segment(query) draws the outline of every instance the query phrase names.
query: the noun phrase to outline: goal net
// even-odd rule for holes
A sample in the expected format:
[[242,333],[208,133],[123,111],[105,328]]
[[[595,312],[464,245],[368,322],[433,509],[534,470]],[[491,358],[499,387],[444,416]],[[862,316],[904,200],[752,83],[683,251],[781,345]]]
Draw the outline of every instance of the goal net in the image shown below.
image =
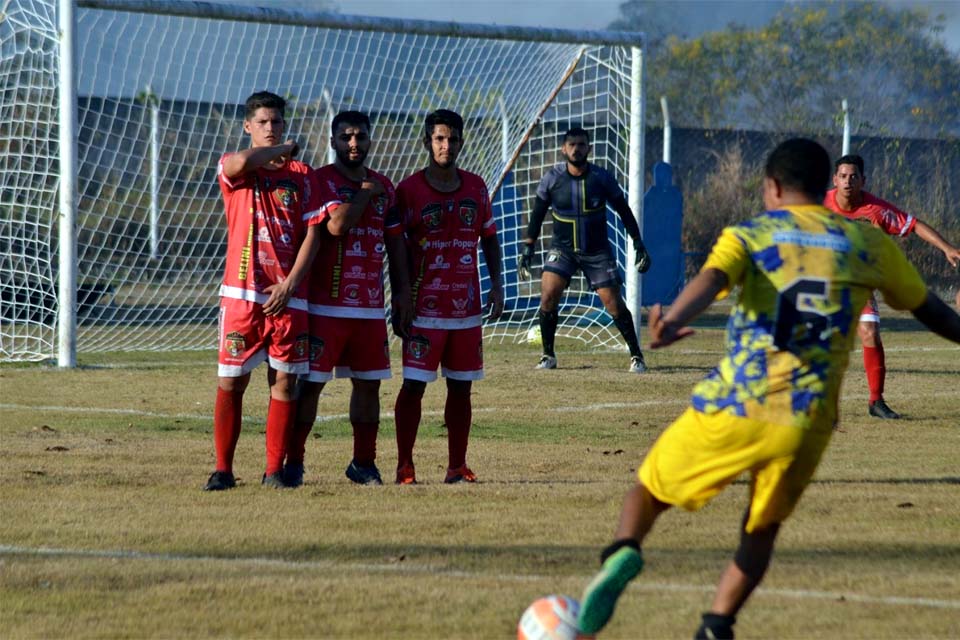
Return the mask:
[[[501,320],[486,327],[486,335],[521,341],[537,320],[540,255],[531,282],[517,280],[516,256],[538,181],[547,168],[559,162],[560,135],[570,126],[583,126],[593,135],[593,160],[613,172],[623,187],[627,188],[631,91],[631,48],[622,33],[577,43],[574,34],[547,30],[485,28],[192,3],[80,0],[76,15],[77,170],[76,181],[76,347],[79,352],[126,350],[182,350],[215,348],[219,284],[222,277],[226,232],[215,172],[219,154],[247,146],[242,130],[242,102],[252,91],[271,90],[288,98],[288,134],[301,141],[302,159],[317,167],[328,162],[329,120],[340,109],[358,109],[371,114],[374,142],[369,164],[398,182],[427,163],[420,141],[423,114],[438,107],[456,110],[467,118],[462,168],[481,174],[491,188],[504,256],[506,311]],[[0,292],[0,360],[40,360],[57,354],[59,173],[57,0],[11,0],[0,23],[3,98],[0,116]],[[578,277],[563,298],[559,334],[600,346],[620,344],[610,319],[584,281]],[[626,265],[625,236],[618,219],[610,214],[610,233],[621,266]],[[537,247],[542,251],[551,233],[549,215]],[[483,266],[483,291],[490,282]]]

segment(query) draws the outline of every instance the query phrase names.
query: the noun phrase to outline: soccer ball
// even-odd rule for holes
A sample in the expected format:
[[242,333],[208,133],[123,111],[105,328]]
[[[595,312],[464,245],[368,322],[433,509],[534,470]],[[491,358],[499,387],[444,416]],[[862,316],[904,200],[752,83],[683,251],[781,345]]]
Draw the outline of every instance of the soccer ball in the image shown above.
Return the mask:
[[526,340],[529,344],[540,345],[542,344],[542,340],[541,331],[539,326],[534,326],[529,329],[526,335]]
[[529,606],[523,614],[519,622],[517,632],[518,640],[576,640],[580,637],[577,622],[580,606],[578,600],[562,595],[550,595],[538,599]]

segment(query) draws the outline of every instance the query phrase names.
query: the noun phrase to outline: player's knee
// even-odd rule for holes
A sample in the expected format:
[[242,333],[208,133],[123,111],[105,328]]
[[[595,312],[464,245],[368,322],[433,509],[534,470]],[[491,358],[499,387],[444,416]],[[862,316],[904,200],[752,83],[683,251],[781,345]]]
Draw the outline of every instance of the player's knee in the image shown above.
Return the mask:
[[876,344],[879,340],[879,328],[878,323],[872,322],[860,322],[858,326],[858,334],[862,343],[867,346],[870,347],[876,346]]
[[244,393],[249,382],[249,375],[245,376],[235,377],[219,377],[218,382],[219,388],[226,392],[243,394]]
[[458,380],[447,378],[446,380],[448,393],[458,395],[470,397],[472,385],[472,381],[468,380]]
[[756,530],[750,533],[742,532],[740,544],[734,556],[734,563],[743,573],[755,581],[759,581],[765,573],[769,565],[773,550],[775,540],[780,524],[774,524],[761,529]]
[[418,397],[422,397],[426,388],[426,382],[420,381],[421,380],[404,379],[402,387],[405,393]]

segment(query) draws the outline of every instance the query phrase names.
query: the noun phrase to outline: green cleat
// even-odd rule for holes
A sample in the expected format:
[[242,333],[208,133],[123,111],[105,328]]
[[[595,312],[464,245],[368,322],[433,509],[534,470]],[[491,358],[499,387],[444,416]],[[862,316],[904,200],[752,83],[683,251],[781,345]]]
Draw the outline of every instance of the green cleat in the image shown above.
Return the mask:
[[597,574],[586,588],[582,597],[578,625],[581,632],[586,635],[593,635],[605,626],[613,614],[616,602],[630,581],[639,574],[643,567],[642,555],[635,548],[623,547],[607,559],[603,564],[601,572]]

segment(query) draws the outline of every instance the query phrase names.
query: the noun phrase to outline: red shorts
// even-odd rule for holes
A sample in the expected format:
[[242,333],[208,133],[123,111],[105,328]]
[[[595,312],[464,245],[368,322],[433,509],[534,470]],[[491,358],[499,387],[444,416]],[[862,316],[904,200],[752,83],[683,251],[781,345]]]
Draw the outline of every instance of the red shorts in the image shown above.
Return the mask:
[[871,294],[870,298],[862,310],[859,318],[860,322],[870,322],[879,323],[879,307],[875,292],[874,294]]
[[312,382],[326,382],[334,378],[334,369],[337,378],[353,378],[365,380],[378,380],[391,378],[387,331],[384,319],[342,318],[310,314],[309,318],[310,338],[310,369],[307,379]]
[[403,378],[431,382],[437,379],[437,367],[442,365],[442,373],[445,377],[456,380],[478,380],[483,378],[482,326],[460,329],[431,329],[415,327],[411,330],[412,336],[403,342]]
[[309,341],[306,311],[287,307],[279,315],[267,316],[263,313],[261,304],[238,299],[222,297],[220,302],[218,347],[219,351],[218,377],[239,377],[248,373],[267,359],[271,368],[293,374],[305,374],[309,371],[308,356]]

